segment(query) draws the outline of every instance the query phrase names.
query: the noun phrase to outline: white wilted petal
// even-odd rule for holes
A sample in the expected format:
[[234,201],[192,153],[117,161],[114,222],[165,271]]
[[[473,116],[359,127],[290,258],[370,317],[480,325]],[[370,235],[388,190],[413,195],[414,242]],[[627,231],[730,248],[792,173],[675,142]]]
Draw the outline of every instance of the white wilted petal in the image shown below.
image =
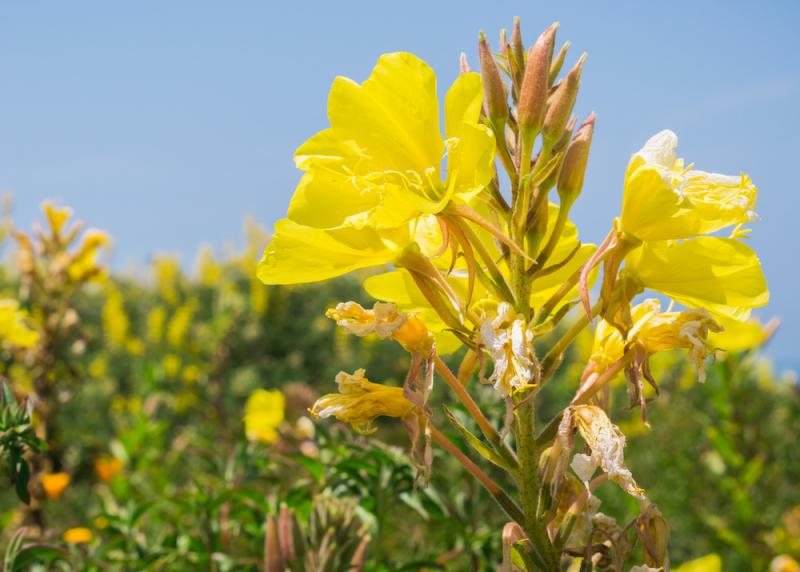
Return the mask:
[[510,396],[513,391],[528,386],[533,377],[534,359],[532,343],[533,339],[533,332],[522,318],[515,317],[511,305],[502,302],[498,307],[496,317],[492,319],[486,319],[482,324],[480,330],[482,343],[490,355],[494,363],[494,368],[489,380],[504,397]]

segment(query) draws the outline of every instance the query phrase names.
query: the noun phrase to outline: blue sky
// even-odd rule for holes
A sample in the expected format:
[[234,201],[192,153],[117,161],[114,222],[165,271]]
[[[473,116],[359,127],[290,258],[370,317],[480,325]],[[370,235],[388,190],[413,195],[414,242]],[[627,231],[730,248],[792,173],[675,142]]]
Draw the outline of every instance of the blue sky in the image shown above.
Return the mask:
[[282,215],[299,176],[291,160],[294,149],[307,137],[326,126],[325,102],[330,83],[337,74],[363,81],[381,52],[413,51],[436,68],[441,93],[457,74],[458,55],[463,49],[474,65],[477,30],[485,30],[492,39],[519,14],[529,42],[551,21],[561,21],[560,39],[572,41],[571,62],[583,51],[590,53],[576,110],[582,115],[595,110],[598,122],[584,195],[573,213],[585,240],[601,240],[620,206],[622,176],[628,158],[650,135],[663,128],[674,129],[681,139],[679,153],[702,169],[725,173],[748,172],[761,190],[752,244],[759,251],[772,291],[772,303],[763,315],[781,315],[785,324],[769,350],[783,364],[798,364],[794,341],[800,336],[800,305],[796,291],[800,194],[797,179],[800,145],[800,67],[794,30],[800,21],[800,4],[790,0],[768,2],[478,2],[466,1],[262,2],[148,1],[134,2],[0,0],[0,191],[15,194],[15,219],[20,226],[29,227],[42,200],[54,197],[73,207],[90,225],[109,230],[115,239],[114,263],[119,267],[161,252],[177,252],[189,263],[201,242],[217,246],[240,237],[241,222],[247,213],[268,225]]

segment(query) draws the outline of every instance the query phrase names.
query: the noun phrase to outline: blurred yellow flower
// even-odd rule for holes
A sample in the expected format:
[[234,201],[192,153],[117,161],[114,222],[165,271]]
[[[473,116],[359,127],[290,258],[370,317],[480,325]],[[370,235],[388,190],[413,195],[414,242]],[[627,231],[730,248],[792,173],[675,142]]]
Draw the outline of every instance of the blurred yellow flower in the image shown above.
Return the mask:
[[174,354],[169,354],[163,358],[162,364],[164,371],[165,376],[169,378],[175,378],[180,371],[181,365],[181,358]]
[[208,245],[205,245],[199,250],[195,266],[198,279],[201,285],[209,287],[217,285],[223,277],[223,266],[215,259],[212,247]]
[[73,544],[86,543],[91,542],[93,538],[93,534],[90,529],[83,527],[78,527],[74,528],[70,528],[63,533],[63,540],[68,543]]
[[716,554],[710,554],[705,556],[685,563],[677,567],[673,568],[673,572],[722,572],[722,559]]
[[72,209],[68,207],[56,207],[51,201],[44,201],[41,205],[49,224],[53,236],[60,237],[67,221],[72,215]]
[[373,424],[375,418],[382,416],[404,418],[414,412],[415,406],[404,396],[403,388],[387,386],[371,382],[364,376],[365,370],[360,368],[352,374],[341,371],[336,377],[336,382],[339,388],[339,393],[326,395],[317,400],[310,411],[315,417],[324,418],[334,416],[339,420],[349,424],[360,434],[370,434],[376,430]]
[[159,291],[164,300],[170,304],[176,304],[178,300],[178,284],[180,277],[180,266],[177,257],[170,255],[159,255],[154,258],[152,263],[156,282]]
[[189,331],[193,317],[197,307],[197,303],[194,299],[189,301],[178,307],[167,325],[166,335],[167,341],[172,348],[179,348],[183,346],[186,336]]
[[57,472],[55,473],[45,474],[41,476],[41,483],[47,498],[53,500],[60,498],[67,487],[70,484],[71,478],[69,474],[65,472]]
[[0,299],[0,342],[27,348],[35,345],[38,341],[39,337],[39,333],[26,324],[27,317],[27,313],[19,308],[19,304],[16,300],[10,299]]
[[285,414],[285,395],[279,390],[271,390],[257,389],[248,398],[245,408],[244,422],[246,435],[249,440],[270,444],[275,443],[278,439],[277,427],[283,422]]
[[106,301],[103,307],[102,314],[102,322],[104,334],[112,347],[120,348],[124,346],[129,334],[130,324],[124,305],[124,300],[121,292],[115,285],[109,285],[106,290]]
[[82,244],[74,254],[73,254],[67,270],[70,279],[77,282],[91,280],[96,280],[104,278],[104,269],[96,263],[96,257],[99,249],[109,243],[110,239],[107,233],[96,229],[88,229],[84,235]]
[[167,316],[166,309],[162,306],[157,306],[149,311],[147,317],[147,340],[153,343],[159,343],[163,337]]
[[104,456],[95,460],[94,467],[95,472],[99,479],[105,482],[109,482],[118,474],[123,470],[123,463],[119,459],[112,457]]

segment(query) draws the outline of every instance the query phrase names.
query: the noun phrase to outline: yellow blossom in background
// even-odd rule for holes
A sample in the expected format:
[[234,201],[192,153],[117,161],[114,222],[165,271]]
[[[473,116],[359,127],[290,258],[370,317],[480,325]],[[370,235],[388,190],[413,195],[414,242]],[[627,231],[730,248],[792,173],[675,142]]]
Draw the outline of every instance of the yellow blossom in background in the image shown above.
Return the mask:
[[159,343],[163,337],[167,317],[167,313],[165,308],[161,306],[157,306],[148,312],[146,321],[147,323],[147,340],[153,343]]
[[640,240],[657,240],[686,238],[712,233],[726,227],[745,223],[756,219],[755,208],[757,190],[747,175],[729,176],[695,170],[692,165],[685,165],[684,160],[676,158],[677,137],[672,131],[664,130],[648,140],[640,151],[633,155],[626,173],[620,222],[622,231]]
[[45,474],[41,476],[41,483],[47,498],[53,500],[60,498],[67,487],[71,482],[71,478],[69,474],[65,472],[59,472],[55,473]]
[[[441,242],[437,225],[429,217],[443,210],[452,201],[468,201],[484,188],[493,176],[494,139],[491,130],[479,122],[483,89],[478,73],[461,74],[445,97],[445,139],[440,134],[436,79],[432,68],[409,52],[382,55],[369,78],[362,85],[341,77],[335,80],[329,96],[328,115],[332,126],[311,138],[296,151],[296,165],[305,172],[289,206],[288,218],[275,224],[275,234],[259,266],[259,278],[271,285],[325,280],[357,269],[389,263],[408,245],[417,242],[422,248]],[[441,164],[446,151],[448,165],[446,177],[442,181]]]
[[94,229],[88,229],[84,235],[82,243],[78,249],[73,255],[68,267],[68,272],[69,276],[73,281],[96,280],[104,278],[104,268],[98,265],[96,258],[100,248],[109,244],[110,238],[107,233]]
[[722,572],[722,559],[716,554],[709,554],[709,555],[687,562],[679,566],[672,568],[673,572]]
[[58,207],[48,200],[42,203],[41,207],[47,219],[53,236],[60,237],[66,223],[72,215],[72,209],[68,207]]
[[176,304],[178,300],[178,285],[180,277],[180,267],[177,257],[169,255],[159,255],[154,258],[152,263],[156,284],[159,291],[164,300],[170,304]]
[[186,303],[178,307],[167,325],[166,335],[167,341],[172,348],[179,348],[184,345],[187,334],[189,331],[194,314],[197,308],[197,301],[191,300]]
[[249,440],[270,444],[275,443],[278,439],[277,427],[283,422],[285,414],[285,395],[279,390],[271,390],[257,389],[248,398],[245,408],[244,422],[246,435]]
[[124,346],[127,340],[130,329],[130,322],[125,310],[123,296],[119,289],[112,285],[107,286],[106,302],[103,307],[102,314],[102,319],[103,331],[111,346],[119,348]]
[[0,342],[7,344],[28,348],[33,346],[39,341],[39,333],[33,329],[26,323],[27,317],[27,313],[19,308],[19,304],[16,300],[4,298],[0,300]]
[[335,416],[338,420],[350,424],[358,433],[369,434],[376,430],[373,423],[375,418],[382,416],[404,418],[414,412],[415,406],[403,395],[403,388],[387,386],[371,382],[364,376],[365,370],[359,369],[352,374],[341,372],[336,376],[336,382],[339,388],[339,393],[326,395],[317,400],[310,411],[315,417],[324,418]]
[[223,268],[221,264],[216,261],[212,247],[208,245],[204,245],[199,251],[196,263],[195,264],[197,277],[201,285],[209,287],[216,286],[221,280],[223,276]]
[[71,528],[65,531],[62,537],[65,542],[72,544],[88,543],[93,540],[93,534],[90,529],[83,527],[77,527],[75,528]]
[[180,357],[174,354],[169,354],[163,358],[162,364],[164,371],[165,376],[169,378],[175,378],[180,371],[182,362]]
[[[771,562],[769,572],[800,572],[800,563],[788,555],[779,555]],[[685,570],[680,572],[686,572]]]
[[99,479],[105,482],[109,482],[118,474],[123,470],[123,462],[116,458],[104,456],[106,457],[101,457],[95,460],[94,467],[95,472]]

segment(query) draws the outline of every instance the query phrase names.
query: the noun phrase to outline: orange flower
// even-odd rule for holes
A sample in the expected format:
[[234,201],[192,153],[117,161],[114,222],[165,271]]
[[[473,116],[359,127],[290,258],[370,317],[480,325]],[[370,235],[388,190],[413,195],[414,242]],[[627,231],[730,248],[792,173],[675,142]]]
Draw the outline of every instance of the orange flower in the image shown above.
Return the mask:
[[93,533],[88,528],[82,527],[77,527],[75,528],[70,528],[63,533],[63,540],[68,543],[74,544],[90,542],[93,538]]
[[99,457],[95,462],[94,465],[95,472],[99,479],[105,482],[109,482],[119,473],[120,473],[123,467],[123,463],[118,459],[113,457],[106,457]]
[[64,472],[55,473],[42,475],[41,482],[43,488],[48,499],[52,500],[59,499],[65,489],[70,483],[71,479],[70,475]]

